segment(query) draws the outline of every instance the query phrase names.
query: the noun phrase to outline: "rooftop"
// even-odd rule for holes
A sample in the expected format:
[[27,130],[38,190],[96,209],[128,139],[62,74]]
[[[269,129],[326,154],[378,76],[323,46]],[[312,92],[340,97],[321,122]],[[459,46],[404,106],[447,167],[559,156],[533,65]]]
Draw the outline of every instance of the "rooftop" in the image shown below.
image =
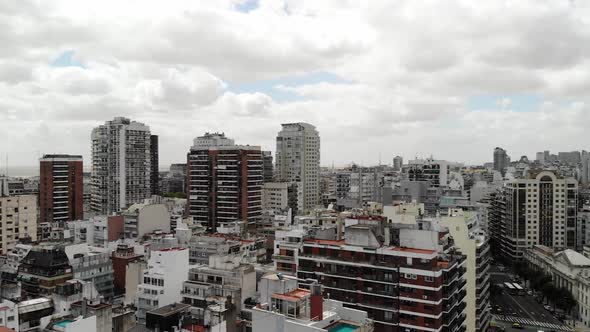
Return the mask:
[[164,317],[166,317],[183,311],[188,310],[191,306],[191,305],[179,303],[174,303],[169,305],[168,305],[149,311],[148,314],[152,314],[157,315]]
[[284,294],[282,294],[276,293],[272,295],[273,298],[285,300],[294,302],[305,298],[309,296],[311,293],[310,291],[305,289],[298,288]]

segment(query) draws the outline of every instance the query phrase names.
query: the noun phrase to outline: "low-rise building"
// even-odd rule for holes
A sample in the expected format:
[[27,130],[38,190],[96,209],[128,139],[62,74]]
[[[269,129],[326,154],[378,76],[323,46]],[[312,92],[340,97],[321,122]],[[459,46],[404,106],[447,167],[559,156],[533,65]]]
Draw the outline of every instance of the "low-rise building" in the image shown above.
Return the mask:
[[74,274],[74,278],[86,281],[91,282],[96,286],[96,288],[105,299],[110,300],[114,295],[114,281],[113,268],[109,252],[90,250],[87,246],[84,251],[75,253],[69,258]]
[[124,230],[126,238],[140,238],[147,234],[152,233],[158,230],[166,233],[170,233],[170,214],[164,204],[152,204],[148,202],[134,204],[120,214],[124,217]]
[[145,323],[146,313],[151,310],[177,302],[181,302],[181,291],[183,288],[183,282],[187,279],[189,268],[189,250],[184,248],[172,248],[152,251],[148,263],[148,268],[143,274],[143,282],[137,288],[137,298],[136,302],[137,310],[136,315],[138,319],[139,323]]
[[18,307],[16,303],[8,300],[2,300],[0,303],[0,326],[3,326],[7,328],[12,329],[15,331],[19,331],[19,324]]
[[[311,291],[306,289],[296,288],[277,289],[274,293],[270,294],[269,298],[252,308],[252,331],[302,332],[331,331],[336,330],[366,332],[373,331],[372,323],[368,319],[365,311],[348,308],[341,302],[333,300],[327,300],[323,298],[320,286],[316,284],[311,287]],[[266,282],[284,285],[282,278],[275,278]]]
[[51,295],[54,291],[56,286],[73,278],[73,271],[66,253],[61,249],[54,246],[37,246],[32,248],[20,264],[18,271],[18,279],[21,281],[23,298],[30,298],[30,299]]
[[211,256],[208,266],[198,266],[190,269],[188,281],[183,282],[182,298],[182,302],[193,306],[192,313],[195,318],[201,321],[205,319],[204,315],[207,308],[212,302],[224,302],[227,296],[232,296],[232,302],[242,308],[246,307],[243,303],[246,299],[254,297],[256,290],[256,273],[254,267],[250,264],[244,263],[241,255],[225,255],[223,256]]

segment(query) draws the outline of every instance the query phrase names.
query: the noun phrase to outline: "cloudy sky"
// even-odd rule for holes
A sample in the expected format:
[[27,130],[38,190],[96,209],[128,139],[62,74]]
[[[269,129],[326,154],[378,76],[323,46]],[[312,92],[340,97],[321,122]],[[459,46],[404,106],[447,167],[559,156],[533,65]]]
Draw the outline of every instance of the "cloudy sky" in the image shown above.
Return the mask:
[[222,131],[242,144],[261,145],[263,149],[274,150],[274,140],[281,123],[303,121],[315,124],[321,134],[322,164],[376,163],[380,156],[385,163],[398,153],[406,158],[425,156],[471,163],[490,161],[494,146],[504,146],[513,158],[545,149],[556,151],[589,149],[590,109],[590,8],[587,2],[574,0],[464,1],[226,0],[204,1],[60,1],[0,1],[0,166],[8,154],[11,165],[36,165],[38,156],[45,153],[83,154],[89,165],[90,129],[116,116],[125,116],[148,124],[160,137],[161,165],[183,161],[193,138],[207,131]]

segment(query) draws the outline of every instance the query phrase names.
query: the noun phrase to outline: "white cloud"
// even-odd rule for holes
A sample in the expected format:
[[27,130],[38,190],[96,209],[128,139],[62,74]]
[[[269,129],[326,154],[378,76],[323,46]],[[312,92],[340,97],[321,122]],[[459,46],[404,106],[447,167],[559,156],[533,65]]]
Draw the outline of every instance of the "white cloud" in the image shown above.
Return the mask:
[[[13,164],[36,164],[36,151],[82,153],[89,160],[89,129],[119,114],[146,122],[161,139],[162,164],[183,160],[193,137],[207,131],[224,131],[241,143],[262,145],[264,149],[273,149],[275,136],[282,122],[305,121],[315,124],[322,134],[322,163],[375,162],[379,155],[434,155],[441,158],[481,162],[491,159],[491,149],[502,144],[514,156],[543,149],[562,150],[584,149],[585,130],[590,124],[588,89],[590,85],[590,4],[558,0],[503,2],[487,2],[464,0],[442,2],[402,1],[370,1],[260,0],[258,8],[246,14],[235,11],[236,0],[210,1],[102,1],[92,6],[73,0],[42,1],[0,2],[0,116],[0,154],[9,153]],[[500,101],[501,110],[471,112],[465,102],[473,95],[511,96]],[[331,72],[351,83],[308,82],[281,84],[281,79],[316,72]],[[276,90],[294,97],[283,101],[263,86],[243,94],[228,90],[235,84],[252,84],[264,80],[279,80]],[[85,67],[53,67],[49,64],[68,49]],[[515,109],[519,95],[538,96],[542,103],[539,108],[525,112]]]

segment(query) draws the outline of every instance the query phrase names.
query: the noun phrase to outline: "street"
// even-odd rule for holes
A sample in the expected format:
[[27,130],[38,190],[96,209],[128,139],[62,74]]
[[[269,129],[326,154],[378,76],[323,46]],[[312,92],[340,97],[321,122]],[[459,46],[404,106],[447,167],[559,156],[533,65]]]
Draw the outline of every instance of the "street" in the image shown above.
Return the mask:
[[[492,312],[501,326],[505,327],[507,331],[513,330],[511,327],[513,322],[518,322],[524,327],[529,327],[528,331],[537,331],[541,330],[548,331],[554,330],[571,331],[571,329],[562,323],[547,310],[544,308],[544,304],[537,302],[534,296],[525,294],[523,295],[512,295],[503,287],[501,292],[496,292],[491,294],[491,298]],[[492,266],[490,273],[491,284],[502,285],[506,282],[514,283],[509,272],[500,272],[497,266]]]

